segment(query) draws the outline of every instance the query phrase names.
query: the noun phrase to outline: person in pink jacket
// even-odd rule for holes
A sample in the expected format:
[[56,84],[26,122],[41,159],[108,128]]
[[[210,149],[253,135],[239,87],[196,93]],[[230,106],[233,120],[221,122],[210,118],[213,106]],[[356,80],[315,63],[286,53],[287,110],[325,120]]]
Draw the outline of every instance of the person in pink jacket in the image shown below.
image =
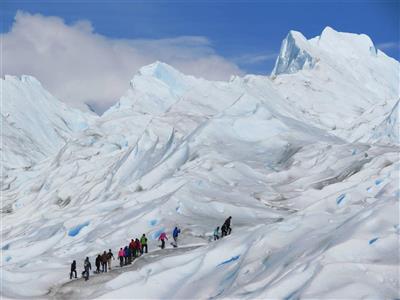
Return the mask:
[[120,267],[124,266],[123,265],[124,256],[124,252],[123,248],[120,248],[120,249],[118,253],[118,257],[120,261]]
[[165,247],[165,240],[168,240],[167,236],[165,232],[162,232],[160,235],[158,240],[162,241],[161,242],[161,249],[164,249]]

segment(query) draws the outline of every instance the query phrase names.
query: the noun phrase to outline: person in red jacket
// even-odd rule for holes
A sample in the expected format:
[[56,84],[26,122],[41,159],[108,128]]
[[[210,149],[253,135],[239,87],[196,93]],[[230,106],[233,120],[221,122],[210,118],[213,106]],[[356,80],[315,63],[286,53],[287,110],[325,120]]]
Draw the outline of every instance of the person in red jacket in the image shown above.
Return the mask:
[[165,247],[165,240],[168,240],[167,236],[165,232],[162,232],[160,235],[158,240],[161,241],[161,249],[164,249]]
[[130,253],[131,253],[131,257],[129,259],[130,262],[133,260],[131,259],[135,257],[136,245],[135,241],[132,238],[131,241],[129,245]]
[[136,257],[139,257],[141,253],[141,244],[138,238],[137,237],[135,241]]
[[120,267],[122,267],[124,263],[124,252],[123,248],[120,248],[119,253],[118,251],[118,256],[120,263]]

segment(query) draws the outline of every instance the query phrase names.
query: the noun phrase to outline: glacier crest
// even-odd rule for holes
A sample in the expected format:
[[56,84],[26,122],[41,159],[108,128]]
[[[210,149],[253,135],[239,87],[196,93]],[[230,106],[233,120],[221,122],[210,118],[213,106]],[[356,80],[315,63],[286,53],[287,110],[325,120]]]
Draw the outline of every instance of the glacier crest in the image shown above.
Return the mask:
[[291,74],[303,69],[310,69],[314,67],[316,61],[306,49],[302,46],[308,42],[300,32],[290,31],[287,37],[283,40],[280,53],[278,57],[274,68],[271,75],[287,74]]

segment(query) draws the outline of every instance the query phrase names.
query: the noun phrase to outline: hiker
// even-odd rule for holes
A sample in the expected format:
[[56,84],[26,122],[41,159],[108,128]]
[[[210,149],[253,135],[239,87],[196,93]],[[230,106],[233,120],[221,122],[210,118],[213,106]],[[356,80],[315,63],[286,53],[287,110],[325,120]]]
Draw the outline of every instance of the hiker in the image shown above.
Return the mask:
[[101,262],[102,268],[102,272],[107,272],[107,253],[105,250],[101,256]]
[[107,257],[108,269],[111,270],[111,259],[115,260],[114,256],[110,248],[108,254],[107,252]]
[[89,256],[88,258],[87,256],[84,262],[84,272],[83,270],[82,275],[84,275],[85,280],[86,282],[89,278],[89,274],[91,269],[91,264],[89,260]]
[[133,254],[129,247],[128,246],[127,252],[128,250],[128,264],[131,264],[133,260]]
[[136,256],[137,257],[139,257],[141,254],[141,247],[142,247],[140,242],[139,239],[136,238],[135,242]]
[[173,231],[173,236],[174,242],[173,246],[175,247],[179,246],[177,245],[178,237],[178,236],[180,233],[181,232],[179,228],[176,226]]
[[124,252],[123,248],[120,248],[119,253],[118,251],[118,256],[120,263],[120,267],[122,267],[124,263]]
[[136,244],[134,240],[135,239],[131,239],[131,241],[129,245],[129,249],[131,250],[131,256],[135,256],[135,250]]
[[125,246],[123,252],[124,250],[124,265],[127,265],[128,261],[128,249],[127,251],[128,247],[129,246]]
[[95,263],[96,267],[96,271],[94,272],[99,273],[100,273],[101,257],[101,256],[99,253],[98,256],[96,258]]
[[77,278],[76,266],[76,262],[74,259],[73,262],[71,264],[70,278],[71,280],[73,276],[73,272],[75,274],[75,278]]
[[222,238],[227,235],[227,228],[225,224],[223,224],[221,228],[221,238]]
[[214,237],[214,241],[218,240],[219,238],[219,231],[220,227],[218,226],[214,231],[213,235]]
[[231,233],[231,226],[230,228],[231,222],[231,218],[233,217],[229,216],[225,221],[221,229],[222,233],[222,237],[228,235],[232,234]]
[[128,246],[125,246],[124,251],[125,266],[126,265],[127,265],[131,263],[130,260],[131,262],[131,252]]
[[161,242],[161,249],[164,249],[165,247],[165,240],[168,240],[167,236],[165,232],[162,232],[160,235],[158,240],[162,241]]
[[[144,235],[146,234],[143,234],[140,240],[142,248],[141,246],[141,252],[142,254],[145,253],[143,252],[148,253],[147,240],[146,236]],[[145,251],[144,250],[145,248]]]

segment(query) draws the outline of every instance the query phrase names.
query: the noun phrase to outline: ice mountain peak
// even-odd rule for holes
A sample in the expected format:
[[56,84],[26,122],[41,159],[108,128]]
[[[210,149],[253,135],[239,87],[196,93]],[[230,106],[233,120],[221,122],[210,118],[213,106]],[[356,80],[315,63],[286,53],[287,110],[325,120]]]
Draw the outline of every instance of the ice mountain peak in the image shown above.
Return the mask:
[[188,76],[182,73],[170,65],[159,61],[154,62],[154,63],[144,66],[138,71],[137,75],[140,77],[146,77],[155,79],[162,82],[167,85],[174,85],[178,81],[185,81]]
[[170,89],[171,91],[179,94],[184,88],[184,87],[191,76],[187,76],[168,64],[158,61],[154,62],[154,63],[144,66],[139,70],[137,74],[131,81],[131,87],[133,88],[139,86],[141,81],[152,82],[156,85],[160,84],[166,88]]
[[146,65],[140,68],[138,72],[139,75],[148,76],[162,77],[163,74],[178,74],[182,75],[180,72],[171,66],[163,62],[159,61],[155,61],[155,62],[148,65]]
[[276,61],[275,66],[271,75],[288,74],[294,73],[302,69],[307,68],[311,68],[315,65],[315,60],[312,56],[309,50],[308,40],[300,32],[294,31],[290,31],[287,36],[283,41],[281,47],[280,53]]
[[304,69],[312,69],[319,60],[330,61],[336,63],[337,59],[344,61],[349,58],[355,58],[376,57],[378,53],[370,37],[364,34],[359,34],[339,32],[328,26],[324,29],[320,35],[308,40],[300,32],[294,31],[290,31],[287,36],[283,41],[281,47],[280,52],[271,75],[288,74],[292,74]]
[[177,102],[190,87],[194,77],[186,75],[177,70],[174,67],[159,61],[153,63],[142,67],[133,78],[130,83],[130,87],[117,103],[105,112],[104,115],[107,115],[116,111],[125,110],[134,110],[142,113],[157,114],[162,113],[169,109],[173,104]]

